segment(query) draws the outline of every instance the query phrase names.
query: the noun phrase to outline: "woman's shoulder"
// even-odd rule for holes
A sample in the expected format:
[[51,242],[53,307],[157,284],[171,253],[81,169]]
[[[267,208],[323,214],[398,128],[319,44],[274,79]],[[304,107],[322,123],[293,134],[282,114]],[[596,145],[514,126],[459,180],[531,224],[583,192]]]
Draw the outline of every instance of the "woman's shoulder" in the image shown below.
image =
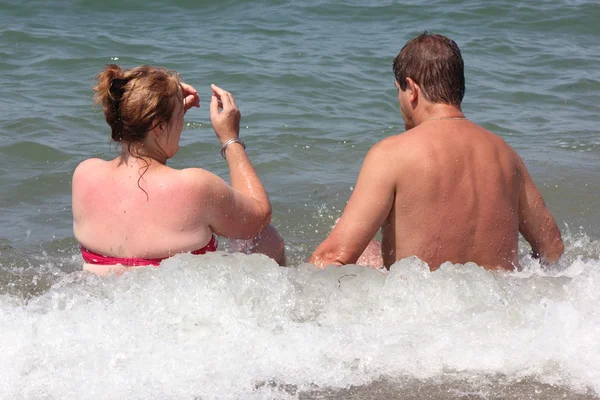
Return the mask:
[[108,162],[104,160],[96,158],[87,159],[78,164],[74,171],[73,176],[73,185],[76,186],[78,185],[80,181],[87,181],[101,174],[104,168],[103,168]]
[[87,159],[78,164],[74,171],[72,178],[72,194],[74,203],[78,203],[78,199],[82,201],[90,196],[95,196],[98,191],[97,188],[101,186],[102,176],[105,175],[104,167],[107,163],[107,161],[100,159],[95,158],[91,159]]
[[87,159],[79,163],[77,167],[75,168],[74,175],[78,175],[86,173],[94,172],[98,168],[100,168],[108,163],[107,161],[97,158],[90,158],[92,159]]
[[214,181],[222,181],[222,178],[215,174],[207,170],[199,168],[185,168],[187,169],[178,170],[178,173],[183,180],[188,183],[192,185],[198,185],[196,184],[204,185],[209,184]]
[[177,171],[181,180],[189,189],[189,190],[201,195],[205,195],[209,192],[214,193],[213,194],[222,190],[226,190],[229,186],[221,177],[209,171],[199,168],[188,168]]

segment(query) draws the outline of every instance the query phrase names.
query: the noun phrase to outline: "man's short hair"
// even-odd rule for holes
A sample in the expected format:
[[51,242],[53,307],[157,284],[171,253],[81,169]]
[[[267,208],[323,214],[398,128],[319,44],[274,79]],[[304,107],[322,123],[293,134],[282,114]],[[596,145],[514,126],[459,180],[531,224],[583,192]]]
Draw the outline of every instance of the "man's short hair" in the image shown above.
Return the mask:
[[425,32],[410,40],[401,50],[394,60],[393,65],[393,71],[397,82],[402,90],[406,90],[407,85],[406,78],[409,77],[419,85],[426,100],[435,103],[442,103],[460,107],[465,91],[464,64],[459,47],[454,41],[442,35]]

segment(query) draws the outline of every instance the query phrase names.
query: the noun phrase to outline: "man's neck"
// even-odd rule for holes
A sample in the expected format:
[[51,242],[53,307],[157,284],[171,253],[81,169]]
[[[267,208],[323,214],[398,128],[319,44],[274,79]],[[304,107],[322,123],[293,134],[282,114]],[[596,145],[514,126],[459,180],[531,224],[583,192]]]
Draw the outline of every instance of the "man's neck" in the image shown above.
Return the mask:
[[424,122],[431,120],[442,120],[465,119],[464,115],[460,108],[452,105],[435,103],[437,104],[428,104],[424,106],[422,110],[415,110],[415,113],[413,119],[415,123],[415,126],[417,126]]

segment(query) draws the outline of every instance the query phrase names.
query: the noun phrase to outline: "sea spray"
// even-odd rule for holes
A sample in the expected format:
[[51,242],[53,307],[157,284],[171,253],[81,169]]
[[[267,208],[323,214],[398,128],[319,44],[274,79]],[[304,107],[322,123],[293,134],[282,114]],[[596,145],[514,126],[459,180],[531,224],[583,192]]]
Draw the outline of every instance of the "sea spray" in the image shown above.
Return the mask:
[[26,300],[7,295],[0,298],[0,398],[121,398],[251,398],[275,391],[278,398],[295,397],[307,391],[373,384],[383,377],[399,384],[405,380],[448,379],[452,382],[479,377],[503,376],[510,381],[528,380],[567,387],[574,391],[590,390],[600,393],[600,342],[600,317],[595,310],[599,299],[600,272],[598,260],[577,258],[566,269],[545,270],[533,261],[520,273],[491,273],[471,263],[463,265],[444,264],[439,270],[431,273],[423,262],[414,257],[399,261],[388,271],[349,266],[320,270],[308,264],[283,269],[265,256],[219,253],[198,256],[183,254],[164,261],[159,268],[138,268],[119,277],[98,277],[82,272],[69,273],[40,295]]

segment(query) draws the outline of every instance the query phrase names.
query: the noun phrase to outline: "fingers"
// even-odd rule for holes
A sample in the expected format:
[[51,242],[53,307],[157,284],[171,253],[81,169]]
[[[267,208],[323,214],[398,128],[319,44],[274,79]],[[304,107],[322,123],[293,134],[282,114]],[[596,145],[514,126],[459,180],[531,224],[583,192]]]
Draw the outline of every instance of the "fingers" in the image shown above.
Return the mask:
[[186,83],[182,82],[180,82],[180,83],[184,96],[193,95],[197,95],[197,90],[195,89],[190,85]]
[[210,107],[210,112],[211,118],[218,116],[219,112],[219,101],[218,99],[214,94],[211,98]]
[[198,107],[200,106],[199,101],[199,97],[196,93],[195,95],[189,95],[184,98],[184,110],[187,111],[192,107]]
[[216,85],[212,84],[211,83],[211,88],[213,92],[213,96],[215,96],[221,105],[223,109],[225,109],[227,104],[229,104],[227,93],[226,91]]
[[216,97],[220,100],[221,100],[223,107],[223,109],[236,108],[237,108],[237,106],[234,99],[232,94],[224,90],[218,86],[213,84],[212,83],[211,88]]
[[211,88],[215,94],[219,95],[218,97],[224,96],[223,95],[227,92],[218,86],[214,84],[211,84]]
[[237,106],[234,99],[233,95],[229,92],[228,91],[224,91],[224,93],[227,98],[228,102],[232,107],[237,108]]
[[232,94],[230,93],[228,93],[230,98],[231,103],[233,107],[238,108],[234,98]]
[[199,96],[196,90],[190,85],[180,81],[180,86],[181,86],[184,99],[183,101],[184,105],[184,112],[186,112],[192,107],[200,107]]

